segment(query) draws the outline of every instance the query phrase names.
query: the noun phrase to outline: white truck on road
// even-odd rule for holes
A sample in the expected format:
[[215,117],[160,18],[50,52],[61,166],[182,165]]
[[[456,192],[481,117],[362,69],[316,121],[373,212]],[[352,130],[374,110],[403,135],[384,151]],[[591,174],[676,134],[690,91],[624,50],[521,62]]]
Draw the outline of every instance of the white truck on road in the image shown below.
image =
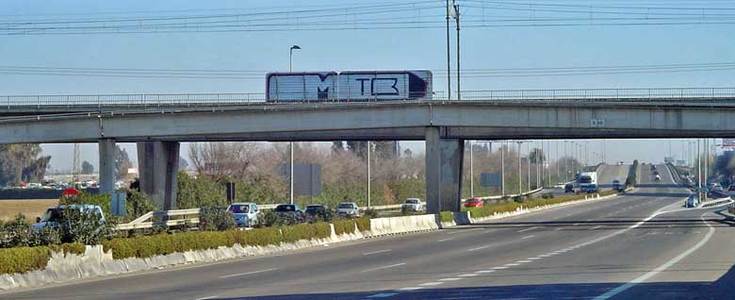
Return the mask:
[[577,180],[577,185],[581,192],[591,193],[595,193],[599,191],[599,187],[597,177],[597,172],[581,172]]

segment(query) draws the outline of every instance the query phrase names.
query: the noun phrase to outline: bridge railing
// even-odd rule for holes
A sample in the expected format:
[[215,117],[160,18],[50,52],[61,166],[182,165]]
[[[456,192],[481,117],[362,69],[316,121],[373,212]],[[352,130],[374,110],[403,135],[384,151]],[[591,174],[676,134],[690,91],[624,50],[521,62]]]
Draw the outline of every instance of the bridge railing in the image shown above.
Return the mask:
[[[661,101],[694,100],[735,100],[735,87],[720,87],[718,88],[645,88],[601,89],[515,89],[493,90],[465,90],[461,91],[463,101],[487,100],[492,101],[551,101],[555,100],[602,101],[638,101],[657,100]],[[117,107],[146,107],[200,105],[212,106],[225,105],[237,105],[266,102],[265,93],[218,93],[146,94],[111,94],[89,95],[18,95],[0,96],[0,109],[16,107],[77,106]],[[447,100],[446,93],[442,91],[435,91],[432,100]],[[269,103],[291,103],[299,101],[269,101]],[[365,102],[365,98],[354,101]],[[456,100],[456,95],[451,98]]]
[[680,100],[729,98],[731,99],[735,97],[735,88],[725,87],[723,88],[631,88],[615,89],[611,88],[593,89],[545,89],[491,90],[472,90],[462,91],[462,100]]

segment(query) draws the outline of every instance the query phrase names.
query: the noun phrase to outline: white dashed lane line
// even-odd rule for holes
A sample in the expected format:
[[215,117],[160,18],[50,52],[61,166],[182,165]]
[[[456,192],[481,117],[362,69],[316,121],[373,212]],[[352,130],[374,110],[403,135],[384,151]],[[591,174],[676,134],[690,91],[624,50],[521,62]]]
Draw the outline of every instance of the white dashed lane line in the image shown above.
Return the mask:
[[250,275],[256,274],[273,271],[277,270],[277,268],[271,268],[269,269],[261,270],[248,272],[231,274],[227,275],[220,276],[219,278],[224,279],[228,278],[245,276]]
[[516,231],[519,233],[528,231],[533,230],[538,228],[540,227],[538,227],[536,226],[532,227]]
[[374,271],[386,269],[392,268],[404,265],[407,263],[395,263],[397,264],[393,264],[385,266],[377,267],[361,271],[361,273],[369,272]]
[[364,256],[376,254],[391,252],[393,250],[391,249],[383,249],[385,250],[380,250],[368,252],[363,253]]
[[522,240],[532,238],[536,236],[533,235],[528,235],[530,236],[524,236],[522,239],[521,237]]

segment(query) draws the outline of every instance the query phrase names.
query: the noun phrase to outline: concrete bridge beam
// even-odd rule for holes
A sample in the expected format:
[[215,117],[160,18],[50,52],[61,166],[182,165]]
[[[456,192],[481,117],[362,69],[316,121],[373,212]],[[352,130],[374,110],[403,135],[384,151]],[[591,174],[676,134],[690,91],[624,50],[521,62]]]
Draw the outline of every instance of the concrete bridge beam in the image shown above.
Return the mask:
[[152,142],[143,142],[137,143],[137,147],[139,170],[140,190],[144,193],[150,196],[159,209],[167,210],[176,208],[177,188],[177,181],[176,176],[178,171],[179,159],[179,150],[180,146],[179,142],[169,142],[156,141]]
[[425,140],[426,146],[425,162],[426,168],[426,189],[427,213],[437,213],[441,211],[451,211],[458,212],[460,208],[462,173],[462,165],[464,149],[464,141],[461,139],[444,139],[442,132],[447,130],[445,128],[437,127],[427,127]]

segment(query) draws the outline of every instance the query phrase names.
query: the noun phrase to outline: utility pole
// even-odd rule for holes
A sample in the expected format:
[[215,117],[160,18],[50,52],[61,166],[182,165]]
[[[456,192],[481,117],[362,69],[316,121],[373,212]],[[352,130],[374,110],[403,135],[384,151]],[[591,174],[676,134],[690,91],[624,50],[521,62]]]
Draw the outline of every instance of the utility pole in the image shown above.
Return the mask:
[[470,191],[471,197],[474,197],[475,193],[474,192],[474,177],[473,158],[473,145],[472,140],[469,141],[469,145],[470,151],[469,149],[470,169]]
[[[289,184],[290,192],[290,204],[294,204],[294,141],[289,141],[290,163]],[[292,64],[293,50],[299,50],[302,48],[298,45],[294,45],[290,47],[289,54],[289,72],[292,72]]]
[[450,67],[451,63],[450,58],[451,53],[450,52],[450,4],[449,0],[446,0],[446,43],[447,65],[447,100],[451,100],[451,72]]
[[517,141],[518,145],[518,176],[519,180],[518,189],[518,195],[520,196],[522,193],[522,168],[521,151],[521,147],[522,141]]
[[702,175],[701,164],[700,145],[700,139],[697,139],[697,158],[698,184],[699,201],[704,201],[704,198],[702,188]]
[[367,194],[366,192],[367,198],[367,208],[371,207],[371,199],[370,195],[371,187],[371,170],[370,166],[371,158],[371,142],[367,140],[367,152],[366,156],[367,160],[367,168],[366,172],[367,178]]
[[504,155],[505,149],[507,146],[507,141],[504,141],[502,146],[501,147],[501,195],[505,197],[505,174]]
[[453,9],[456,26],[456,58],[457,68],[456,72],[457,76],[457,100],[461,100],[461,89],[460,85],[461,81],[460,72],[461,67],[460,62],[460,15],[459,6],[455,0],[452,0]]

